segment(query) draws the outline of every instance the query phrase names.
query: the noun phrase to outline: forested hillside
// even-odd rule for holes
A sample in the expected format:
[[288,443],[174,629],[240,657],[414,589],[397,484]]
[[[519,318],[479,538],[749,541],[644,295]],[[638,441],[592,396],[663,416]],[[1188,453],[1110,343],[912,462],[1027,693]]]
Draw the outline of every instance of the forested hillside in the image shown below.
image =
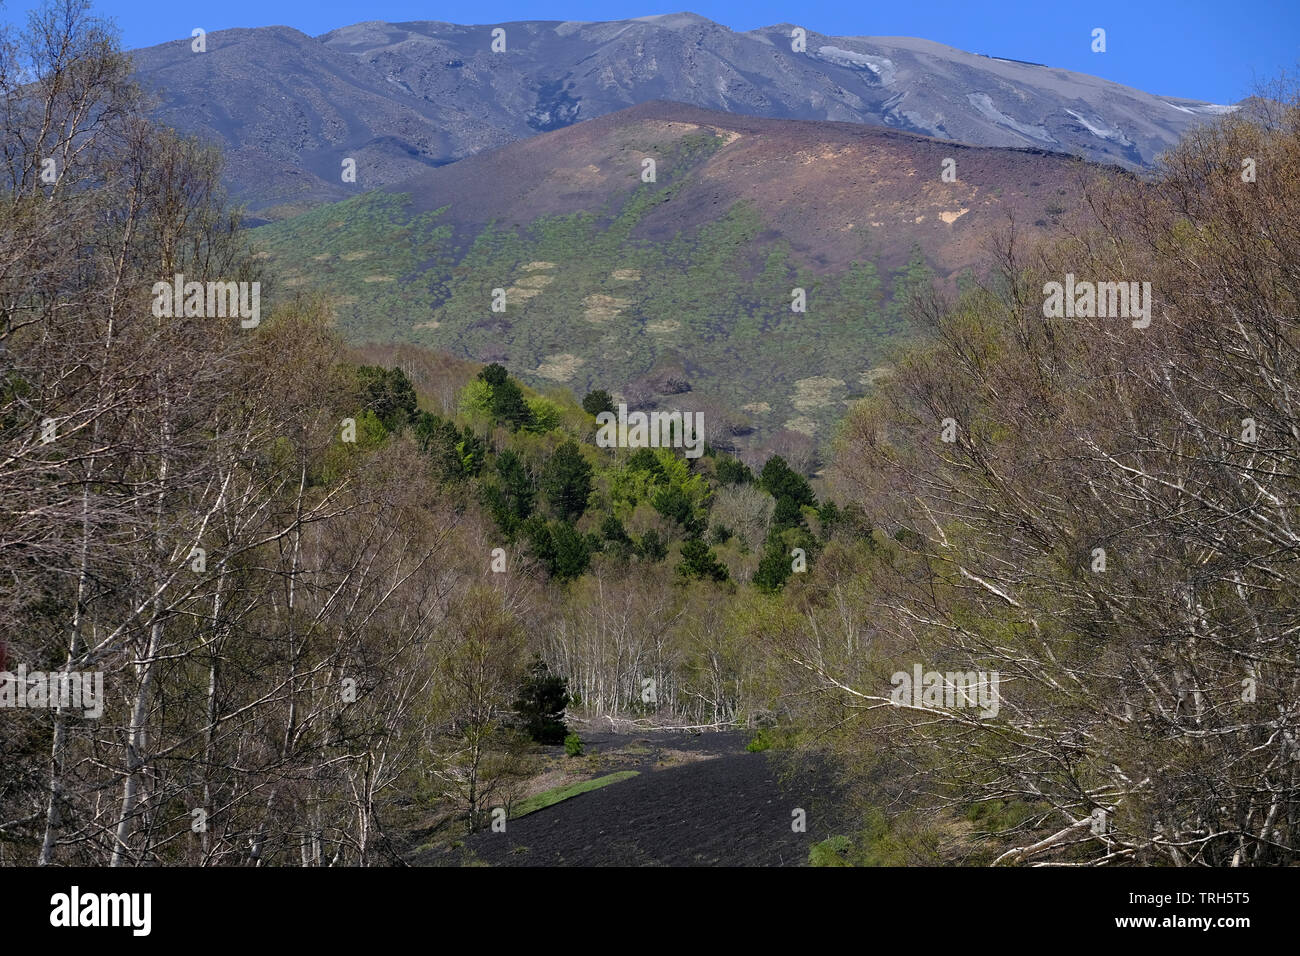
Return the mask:
[[1013,221],[1032,235],[1051,231],[1095,167],[1044,150],[975,148],[863,125],[738,117],[674,103],[651,103],[540,135],[255,230],[285,291],[311,286],[329,291],[340,331],[352,341],[416,343],[485,363],[499,362],[535,388],[604,389],[638,407],[687,407],[707,414],[716,446],[756,457],[807,449],[825,457],[838,421],[907,340],[906,304],[913,290],[938,280],[950,287],[983,266],[987,237]]

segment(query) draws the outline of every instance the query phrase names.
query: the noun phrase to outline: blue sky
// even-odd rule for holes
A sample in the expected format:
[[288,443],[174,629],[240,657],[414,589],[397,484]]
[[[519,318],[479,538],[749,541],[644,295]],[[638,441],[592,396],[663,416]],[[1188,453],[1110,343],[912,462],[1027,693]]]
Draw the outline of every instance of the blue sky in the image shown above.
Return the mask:
[[[436,4],[411,0],[236,0],[180,4],[173,0],[96,0],[96,11],[117,21],[127,49],[188,37],[191,30],[284,24],[314,35],[361,20],[441,20],[460,23],[491,23],[523,19],[604,20],[691,10],[738,31],[788,21],[831,35],[919,36],[966,50],[1028,60],[1096,75],[1158,94],[1230,103],[1254,92],[1256,83],[1300,67],[1300,0],[1249,0],[1239,3],[1203,0],[900,0],[880,4],[865,0],[807,0],[778,3],[767,0],[671,0],[666,4],[648,0],[456,0]],[[22,19],[34,0],[1,0],[0,19]],[[1091,32],[1096,26],[1107,30],[1107,53],[1091,53]]]

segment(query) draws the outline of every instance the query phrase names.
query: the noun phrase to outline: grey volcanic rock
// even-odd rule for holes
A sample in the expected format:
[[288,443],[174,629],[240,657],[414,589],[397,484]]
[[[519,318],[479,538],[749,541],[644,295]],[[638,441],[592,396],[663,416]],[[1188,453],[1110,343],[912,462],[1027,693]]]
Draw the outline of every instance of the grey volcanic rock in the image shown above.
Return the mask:
[[[1233,107],[1148,94],[1084,74],[959,50],[920,39],[827,36],[808,31],[805,52],[792,51],[792,23],[738,33],[690,13],[605,22],[531,21],[469,26],[432,21],[354,24],[314,38],[283,26],[209,33],[206,54],[191,53],[188,38],[135,52],[138,77],[161,98],[157,116],[177,129],[211,138],[227,149],[231,190],[252,209],[276,216],[404,179],[426,168],[644,102],[666,100],[753,116],[857,122],[885,126],[975,145],[1036,147],[1134,168],[1145,167],[1196,123]],[[341,162],[349,156],[357,161],[358,183],[341,182]],[[493,30],[505,29],[506,51],[491,52]]]

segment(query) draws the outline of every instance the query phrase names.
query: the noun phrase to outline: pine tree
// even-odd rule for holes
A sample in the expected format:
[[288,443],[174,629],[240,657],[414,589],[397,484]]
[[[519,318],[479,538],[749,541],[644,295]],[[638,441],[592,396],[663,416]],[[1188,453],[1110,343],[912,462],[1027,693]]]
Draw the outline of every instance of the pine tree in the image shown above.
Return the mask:
[[559,446],[544,468],[541,479],[541,487],[557,517],[564,521],[576,520],[585,512],[592,485],[592,467],[583,457],[576,442],[569,440]]
[[563,742],[568,732],[564,719],[564,712],[570,700],[566,679],[550,672],[546,663],[539,657],[534,657],[514,705],[522,728],[536,742],[547,744],[557,744]]

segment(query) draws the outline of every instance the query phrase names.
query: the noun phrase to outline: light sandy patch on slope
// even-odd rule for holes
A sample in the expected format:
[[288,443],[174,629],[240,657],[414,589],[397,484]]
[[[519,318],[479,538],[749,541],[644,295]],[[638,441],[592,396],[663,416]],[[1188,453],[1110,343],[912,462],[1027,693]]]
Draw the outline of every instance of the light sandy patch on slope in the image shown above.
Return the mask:
[[584,319],[595,322],[605,322],[617,317],[630,304],[630,300],[602,294],[591,294],[584,298]]
[[585,364],[585,360],[577,356],[567,353],[560,353],[545,357],[542,363],[536,370],[536,374],[544,378],[559,382],[567,381],[573,377],[581,366]]
[[809,411],[828,406],[835,402],[834,393],[845,386],[845,381],[827,376],[808,378],[796,381],[791,403],[798,411]]
[[515,284],[506,290],[506,303],[526,301],[540,294],[546,286],[554,281],[554,276],[546,274],[533,274],[518,279]]
[[853,151],[848,147],[834,148],[830,146],[823,146],[818,152],[806,151],[799,151],[796,156],[801,165],[809,165],[822,162],[835,160]]
[[[591,186],[599,185],[605,179],[600,167],[590,164],[565,175],[566,185]],[[559,179],[554,174],[551,179]]]

